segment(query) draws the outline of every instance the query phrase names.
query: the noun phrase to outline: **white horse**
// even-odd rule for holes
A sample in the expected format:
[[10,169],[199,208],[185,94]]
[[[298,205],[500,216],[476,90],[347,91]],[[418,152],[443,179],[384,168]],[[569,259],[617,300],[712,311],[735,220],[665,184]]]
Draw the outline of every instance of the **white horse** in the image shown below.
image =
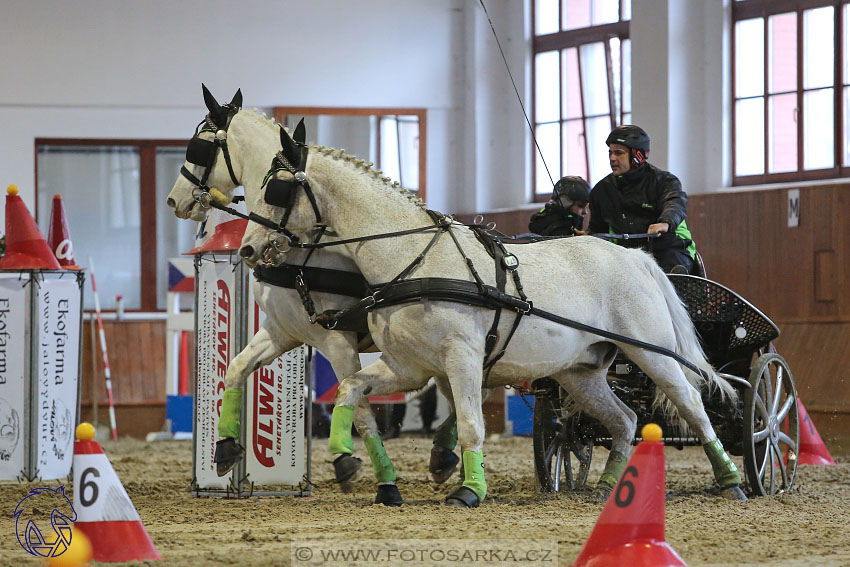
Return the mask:
[[[506,246],[507,253],[516,257],[524,291],[537,310],[659,346],[691,362],[700,374],[684,368],[671,357],[618,340],[559,324],[541,316],[523,316],[503,355],[486,376],[484,371],[485,337],[495,316],[492,309],[441,298],[381,306],[382,298],[393,295],[383,289],[374,294],[368,320],[371,333],[382,354],[379,360],[342,381],[335,400],[330,439],[331,454],[349,457],[353,450],[350,433],[353,408],[366,396],[418,389],[431,376],[447,376],[453,392],[464,475],[463,485],[447,495],[446,503],[458,507],[476,507],[486,496],[482,449],[485,429],[481,409],[482,386],[507,385],[552,375],[583,410],[604,424],[612,436],[612,450],[595,491],[598,497],[607,498],[625,467],[636,428],[636,415],[612,393],[605,376],[618,348],[647,373],[701,439],[722,492],[729,498],[744,499],[739,473],[721,445],[704,410],[698,388],[706,381],[734,397],[734,389],[714,372],[701,350],[693,325],[667,277],[646,252],[626,249],[592,237],[573,238]],[[300,146],[283,139],[283,151],[294,158],[296,166],[277,175],[286,182],[283,194],[272,195],[268,185],[264,190],[266,202],[288,201],[287,209],[263,203],[258,210],[276,223],[286,217],[286,228],[299,235],[313,229],[313,199],[324,220],[345,240],[430,226],[433,230],[388,238],[361,240],[344,244],[368,282],[389,282],[402,273],[435,282],[453,279],[473,282],[469,261],[487,286],[496,283],[494,261],[469,228],[444,218],[435,222],[418,199],[390,184],[389,179],[339,150],[311,146],[306,163],[297,162]],[[257,259],[269,237],[269,229],[252,224],[243,237],[243,251],[249,264]],[[503,349],[515,321],[530,305],[514,301],[515,311],[503,311],[498,328],[499,345],[493,353]],[[508,276],[507,294],[523,296]],[[425,252],[418,264],[413,259]]]
[[[254,112],[241,110],[242,96],[238,91],[230,103],[221,106],[204,86],[204,97],[209,113],[203,122],[204,126],[190,142],[184,174],[177,179],[166,201],[177,217],[203,221],[210,207],[197,198],[211,187],[221,204],[227,204],[236,186],[243,185],[248,211],[255,210],[260,202],[259,191],[272,158],[280,149],[279,124]],[[350,331],[330,331],[310,323],[299,295],[295,289],[254,281],[254,296],[267,317],[258,332],[228,366],[216,454],[217,470],[220,475],[226,474],[241,460],[244,450],[238,443],[242,388],[249,375],[291,349],[307,344],[321,351],[328,359],[336,375],[343,378],[361,369],[359,353],[370,340]],[[401,505],[402,499],[395,484],[395,471],[382,445],[368,399],[358,401],[354,417],[354,425],[367,447],[379,485],[376,503],[394,506]],[[436,431],[430,466],[432,476],[437,483],[445,482],[453,473],[459,460],[452,450],[457,442],[453,413]],[[338,247],[313,253],[307,265],[313,267],[360,274],[346,250]],[[354,304],[360,298],[313,290],[311,296],[318,310],[339,310]],[[360,468],[358,462],[343,461],[334,465],[337,479],[345,491],[352,489]],[[302,266],[307,259],[307,251],[293,250],[287,258],[293,266]],[[451,400],[447,385],[438,383],[441,390]],[[333,240],[334,236],[325,236],[324,241]]]

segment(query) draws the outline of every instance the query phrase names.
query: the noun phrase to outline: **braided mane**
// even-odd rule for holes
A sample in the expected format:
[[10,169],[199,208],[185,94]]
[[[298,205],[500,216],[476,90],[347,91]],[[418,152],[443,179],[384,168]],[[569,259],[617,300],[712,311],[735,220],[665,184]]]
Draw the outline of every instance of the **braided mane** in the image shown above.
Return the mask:
[[311,149],[335,159],[346,161],[369,174],[374,178],[381,181],[386,188],[394,190],[406,198],[421,209],[427,210],[427,204],[413,192],[400,186],[399,182],[393,181],[390,177],[384,176],[382,171],[371,167],[375,164],[346,153],[344,149],[338,149],[327,147],[320,145],[311,145]]

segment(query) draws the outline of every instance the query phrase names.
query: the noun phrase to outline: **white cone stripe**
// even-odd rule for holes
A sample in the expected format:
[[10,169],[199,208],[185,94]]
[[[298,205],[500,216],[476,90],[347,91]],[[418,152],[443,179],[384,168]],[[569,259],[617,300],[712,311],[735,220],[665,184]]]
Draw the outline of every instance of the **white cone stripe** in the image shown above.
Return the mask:
[[140,521],[139,515],[105,454],[81,454],[74,456],[73,464],[74,474],[74,488],[73,505],[76,512],[78,522],[113,521]]

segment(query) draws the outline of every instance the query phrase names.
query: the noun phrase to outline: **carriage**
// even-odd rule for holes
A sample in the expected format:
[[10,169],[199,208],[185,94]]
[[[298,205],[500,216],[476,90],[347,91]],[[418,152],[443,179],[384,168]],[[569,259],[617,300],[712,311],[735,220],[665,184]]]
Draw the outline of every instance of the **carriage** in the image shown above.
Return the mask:
[[[789,490],[795,479],[799,438],[799,419],[796,388],[788,364],[773,348],[772,341],[779,336],[779,328],[753,305],[725,286],[699,276],[670,274],[669,277],[695,325],[708,360],[740,393],[737,404],[724,399],[717,390],[701,392],[703,404],[719,438],[730,454],[743,458],[746,481],[752,494],[758,496],[770,495]],[[541,378],[531,384],[535,400],[533,411],[533,438],[535,470],[543,491],[577,490],[585,487],[595,445],[611,449],[611,437],[598,421],[576,409],[565,391],[549,378]],[[649,422],[658,423],[665,433],[664,443],[679,448],[700,445],[699,439],[682,428],[678,422],[667,418],[661,408],[653,407],[656,386],[638,366],[620,354],[609,370],[608,382],[617,397],[637,413],[638,431]]]

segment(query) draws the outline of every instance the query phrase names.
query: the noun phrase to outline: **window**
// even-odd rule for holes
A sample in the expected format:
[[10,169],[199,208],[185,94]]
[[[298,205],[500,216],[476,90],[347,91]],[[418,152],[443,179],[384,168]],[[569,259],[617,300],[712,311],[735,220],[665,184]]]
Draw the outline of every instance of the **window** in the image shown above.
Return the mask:
[[533,79],[534,135],[536,139],[533,186],[535,200],[546,200],[551,193],[553,182],[565,175],[580,175],[592,184],[609,173],[604,141],[614,126],[631,122],[630,61],[629,23],[631,12],[631,0],[534,0]]
[[[76,263],[89,268],[89,257],[93,259],[99,299],[104,310],[112,309],[116,295],[122,295],[127,310],[155,311],[165,309],[168,283],[168,258],[179,256],[193,247],[197,224],[176,218],[165,204],[166,197],[174,183],[185,157],[185,142],[162,141],[37,139],[37,213],[40,229],[47,236],[53,194],[62,194]],[[84,293],[86,309],[94,309],[93,293]]]
[[848,106],[850,102],[847,22],[850,6],[847,0],[737,0],[733,5],[733,124],[733,183],[737,185],[828,178],[844,176],[850,172],[850,148],[848,144]]

